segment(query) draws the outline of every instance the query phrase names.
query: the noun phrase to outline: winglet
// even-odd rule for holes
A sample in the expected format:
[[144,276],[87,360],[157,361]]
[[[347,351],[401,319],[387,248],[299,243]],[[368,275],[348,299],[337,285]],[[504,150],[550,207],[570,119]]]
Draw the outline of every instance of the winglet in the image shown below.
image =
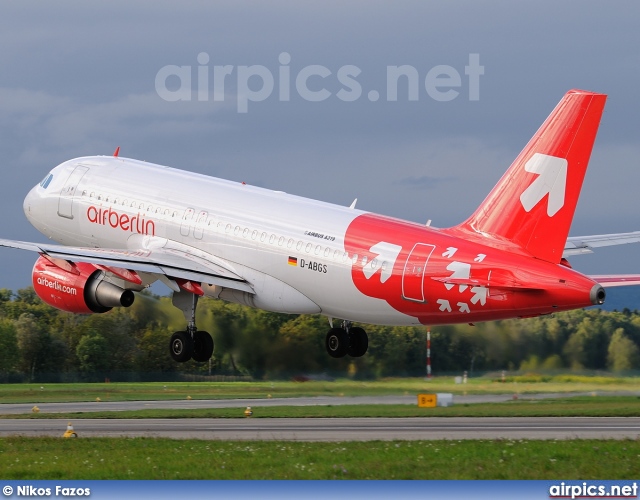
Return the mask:
[[118,146],[114,152],[113,155],[114,157],[118,157],[120,149],[120,146]]

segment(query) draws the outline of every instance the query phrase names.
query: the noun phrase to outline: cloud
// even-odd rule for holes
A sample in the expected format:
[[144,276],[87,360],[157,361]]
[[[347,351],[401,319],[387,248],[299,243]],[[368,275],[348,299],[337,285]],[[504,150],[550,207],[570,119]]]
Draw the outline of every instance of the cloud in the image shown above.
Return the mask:
[[407,186],[414,189],[423,190],[431,190],[445,183],[457,181],[457,179],[453,177],[442,177],[442,178],[425,175],[424,176],[414,177],[407,177],[397,180],[396,183],[402,186]]
[[[637,63],[640,34],[636,25],[640,4],[626,0],[612,5],[589,2],[589,8],[575,9],[576,2],[561,4],[548,0],[495,10],[475,1],[378,3],[329,1],[321,4],[253,1],[204,3],[188,0],[176,7],[166,2],[69,2],[56,6],[28,0],[7,4],[0,19],[0,66],[0,137],[2,184],[0,212],[14,215],[4,218],[2,236],[33,240],[34,232],[20,215],[23,196],[53,165],[81,155],[109,154],[120,144],[122,155],[255,184],[347,206],[358,196],[358,208],[422,222],[431,217],[439,227],[460,223],[481,202],[568,88],[579,87],[608,92],[610,97],[571,233],[582,234],[639,229],[637,190],[640,182],[638,131],[640,67]],[[194,87],[200,51],[210,55],[209,69],[216,65],[264,65],[277,78],[274,93],[263,102],[249,103],[249,113],[237,114],[237,70],[228,78],[224,102],[165,102],[155,93],[156,73],[165,65],[191,65]],[[462,77],[459,99],[438,103],[425,94],[424,78],[429,69],[439,64],[453,66]],[[385,102],[386,67],[413,64],[420,77],[420,99],[409,102],[403,86],[397,102]],[[325,86],[333,95],[324,102],[307,102],[295,94],[295,75],[306,65],[324,65],[333,73],[325,79],[314,77],[310,86]],[[335,76],[342,65],[359,66],[362,97],[355,102],[341,102],[335,95],[342,85]],[[480,101],[469,102],[464,69],[471,53],[479,53],[486,72],[480,79]],[[278,55],[289,52],[292,96],[289,102],[278,101],[280,66]],[[382,96],[376,103],[366,98],[372,89]],[[21,276],[22,286],[28,281],[28,268]]]
[[0,87],[0,126],[7,127],[11,129],[27,129],[39,125],[47,118],[63,111],[68,108],[71,100],[67,97],[56,96],[43,91],[35,91],[19,88],[4,88]]
[[0,128],[5,146],[16,149],[16,159],[24,166],[51,162],[51,157],[60,154],[75,156],[83,154],[107,154],[124,140],[129,146],[140,145],[147,149],[149,143],[166,141],[171,138],[192,136],[197,137],[210,136],[225,128],[225,123],[217,117],[233,107],[227,103],[202,103],[195,101],[172,103],[165,102],[155,93],[127,95],[111,101],[87,103],[70,97],[60,97],[41,91],[0,88]]

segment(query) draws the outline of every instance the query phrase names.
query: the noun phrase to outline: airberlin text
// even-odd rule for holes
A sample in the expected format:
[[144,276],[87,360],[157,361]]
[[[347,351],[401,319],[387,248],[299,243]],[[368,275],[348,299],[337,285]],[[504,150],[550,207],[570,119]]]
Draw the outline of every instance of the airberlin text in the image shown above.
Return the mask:
[[56,496],[70,497],[79,496],[90,496],[91,492],[90,488],[82,488],[55,486],[55,490],[49,487],[39,487],[39,488],[29,485],[20,485],[15,488],[17,496],[32,497],[48,497],[53,494]]
[[139,213],[133,217],[125,213],[121,214],[110,208],[106,209],[90,206],[87,210],[87,219],[92,223],[106,226],[108,225],[115,229],[118,228],[123,231],[141,234],[155,235],[155,225],[154,221],[145,219],[143,215]]
[[53,289],[57,291],[71,295],[77,295],[77,288],[73,287],[62,285],[57,281],[52,281],[44,277],[37,277],[37,283],[38,285]]

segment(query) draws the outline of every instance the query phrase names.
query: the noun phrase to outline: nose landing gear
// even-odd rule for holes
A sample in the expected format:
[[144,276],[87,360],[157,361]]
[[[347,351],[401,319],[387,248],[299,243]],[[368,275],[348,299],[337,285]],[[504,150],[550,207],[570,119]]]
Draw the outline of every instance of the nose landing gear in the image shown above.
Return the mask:
[[198,362],[206,362],[211,358],[214,348],[214,343],[210,333],[203,331],[198,331],[195,322],[195,313],[198,299],[198,295],[181,290],[180,292],[174,292],[172,299],[173,305],[182,310],[188,323],[186,331],[180,331],[173,334],[170,341],[169,348],[172,359],[177,362],[185,362],[191,359]]

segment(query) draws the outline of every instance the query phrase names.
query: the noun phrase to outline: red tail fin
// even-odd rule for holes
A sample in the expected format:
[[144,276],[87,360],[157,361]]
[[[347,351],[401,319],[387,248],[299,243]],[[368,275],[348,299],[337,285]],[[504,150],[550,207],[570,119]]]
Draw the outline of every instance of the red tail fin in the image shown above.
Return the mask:
[[563,252],[606,99],[606,95],[572,89],[562,99],[485,200],[470,218],[455,228],[503,240],[508,240],[520,246],[537,258],[552,262],[559,263]]

